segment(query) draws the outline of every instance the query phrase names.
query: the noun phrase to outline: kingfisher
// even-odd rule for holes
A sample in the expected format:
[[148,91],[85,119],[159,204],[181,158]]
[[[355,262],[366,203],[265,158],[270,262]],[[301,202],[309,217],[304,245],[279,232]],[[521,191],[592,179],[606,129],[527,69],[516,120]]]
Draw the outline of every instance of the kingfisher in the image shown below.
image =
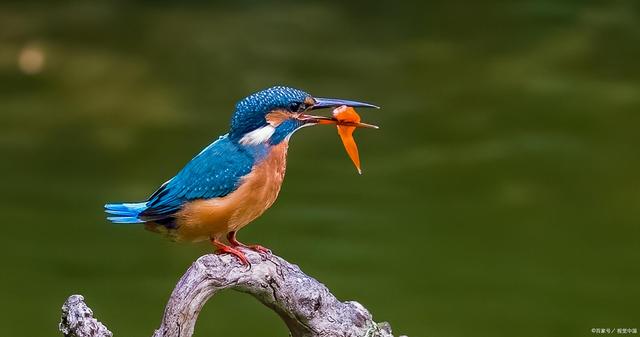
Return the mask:
[[267,255],[271,250],[257,244],[247,245],[237,240],[236,235],[239,230],[260,216],[273,205],[280,191],[285,174],[288,144],[291,136],[298,130],[305,127],[322,124],[341,124],[334,118],[308,114],[312,110],[342,106],[379,108],[372,104],[349,100],[314,97],[301,90],[282,86],[275,86],[255,93],[241,100],[236,104],[228,132],[206,147],[193,158],[173,177],[164,183],[143,202],[107,203],[104,208],[110,222],[121,224],[142,224],[150,231],[164,234],[172,240],[194,242],[209,240],[216,249],[216,253],[234,254],[244,266],[250,264],[239,247],[244,247]]

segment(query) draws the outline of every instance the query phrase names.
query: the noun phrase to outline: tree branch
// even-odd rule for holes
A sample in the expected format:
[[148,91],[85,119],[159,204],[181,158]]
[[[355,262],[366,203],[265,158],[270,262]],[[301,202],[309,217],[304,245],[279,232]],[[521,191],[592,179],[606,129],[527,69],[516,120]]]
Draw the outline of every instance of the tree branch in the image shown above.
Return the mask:
[[[205,255],[197,259],[178,282],[167,304],[161,324],[152,337],[188,337],[192,336],[198,315],[206,302],[219,291],[226,289],[232,289],[252,295],[265,305],[275,311],[283,320],[294,337],[364,336],[371,337],[393,337],[390,326],[385,322],[375,324],[370,313],[359,303],[351,301],[341,302],[322,284],[305,274],[296,266],[275,255],[266,257],[247,249],[242,249],[251,263],[250,269],[240,264],[236,258],[227,254],[221,255]],[[112,336],[105,326],[92,317],[92,312],[84,303],[81,295],[73,295],[64,304],[60,330],[66,336],[89,337],[108,337]]]
[[101,323],[94,318],[92,310],[85,304],[83,296],[79,295],[72,295],[67,299],[62,308],[62,317],[59,325],[59,329],[66,337],[112,337],[112,333]]

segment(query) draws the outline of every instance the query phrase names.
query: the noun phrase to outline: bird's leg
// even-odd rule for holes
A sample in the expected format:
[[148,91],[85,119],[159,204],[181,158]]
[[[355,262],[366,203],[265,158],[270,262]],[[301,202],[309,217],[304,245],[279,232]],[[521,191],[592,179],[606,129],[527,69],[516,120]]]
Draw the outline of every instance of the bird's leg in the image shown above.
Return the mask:
[[238,246],[248,248],[257,252],[270,255],[271,253],[270,249],[267,248],[260,245],[255,244],[251,245],[247,245],[238,241],[236,237],[236,231],[232,231],[227,234],[227,238],[232,247],[236,247]]
[[235,256],[240,260],[243,265],[250,266],[250,264],[245,255],[241,251],[223,243],[216,238],[210,238],[211,243],[218,249],[214,252],[217,254],[229,253]]

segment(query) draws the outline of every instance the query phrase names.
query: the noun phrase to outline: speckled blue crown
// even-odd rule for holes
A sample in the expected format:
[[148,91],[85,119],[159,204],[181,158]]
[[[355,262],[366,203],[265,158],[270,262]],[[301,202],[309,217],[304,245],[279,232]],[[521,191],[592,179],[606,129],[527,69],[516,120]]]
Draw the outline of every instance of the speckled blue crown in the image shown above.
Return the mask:
[[267,113],[277,109],[286,109],[291,103],[304,102],[305,98],[311,96],[303,91],[293,88],[281,86],[275,86],[270,88],[257,92],[239,101],[236,105],[235,111],[231,121],[230,135],[233,137],[240,137],[246,133],[266,125],[265,117]]

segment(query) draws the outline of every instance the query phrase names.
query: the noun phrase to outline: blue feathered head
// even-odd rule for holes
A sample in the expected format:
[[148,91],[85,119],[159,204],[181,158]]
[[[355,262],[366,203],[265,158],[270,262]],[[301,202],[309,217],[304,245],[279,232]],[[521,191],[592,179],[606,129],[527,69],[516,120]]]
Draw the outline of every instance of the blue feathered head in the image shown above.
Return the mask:
[[231,134],[235,134],[242,135],[267,125],[266,115],[271,112],[278,111],[282,111],[297,112],[300,107],[302,107],[307,99],[312,99],[308,93],[297,89],[281,86],[275,86],[270,88],[257,92],[239,101],[236,105],[235,111],[231,123]]

